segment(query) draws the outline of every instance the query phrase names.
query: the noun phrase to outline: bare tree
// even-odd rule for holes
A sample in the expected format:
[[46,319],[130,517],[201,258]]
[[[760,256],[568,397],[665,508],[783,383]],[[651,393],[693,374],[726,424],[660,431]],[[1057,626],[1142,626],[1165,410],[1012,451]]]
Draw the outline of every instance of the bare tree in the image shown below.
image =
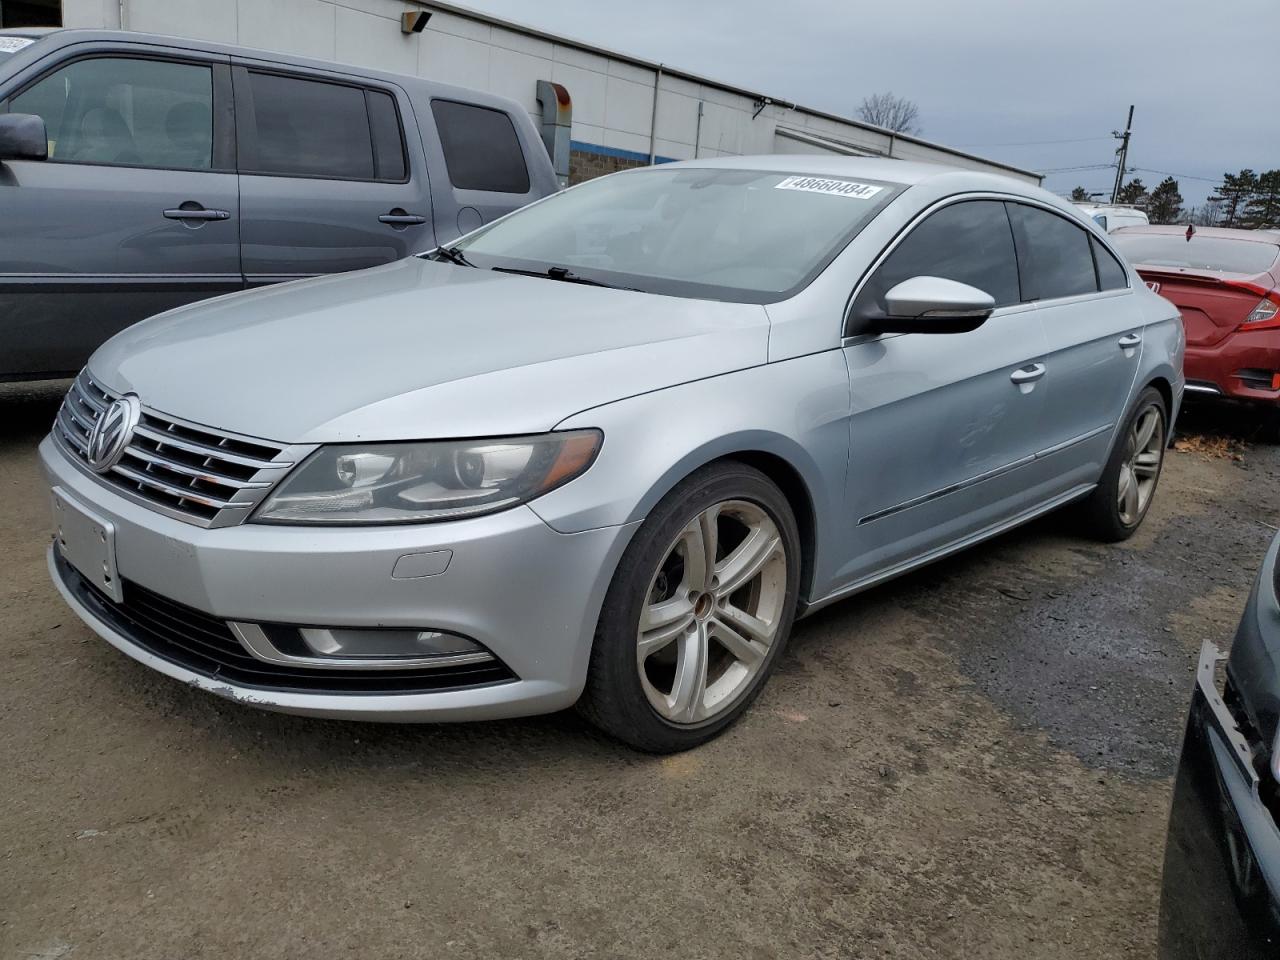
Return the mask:
[[858,110],[858,115],[862,121],[900,133],[917,134],[921,133],[918,108],[914,101],[895,95],[891,92],[873,94],[869,97],[864,98]]

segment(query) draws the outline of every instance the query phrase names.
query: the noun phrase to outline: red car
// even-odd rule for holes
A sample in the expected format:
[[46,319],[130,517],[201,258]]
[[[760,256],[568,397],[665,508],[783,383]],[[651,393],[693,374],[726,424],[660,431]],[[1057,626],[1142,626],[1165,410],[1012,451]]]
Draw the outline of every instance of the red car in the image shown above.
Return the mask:
[[1280,410],[1280,231],[1176,226],[1139,226],[1120,229],[1109,236],[1154,291],[1174,303],[1182,314],[1187,340],[1184,368],[1187,392],[1260,402]]

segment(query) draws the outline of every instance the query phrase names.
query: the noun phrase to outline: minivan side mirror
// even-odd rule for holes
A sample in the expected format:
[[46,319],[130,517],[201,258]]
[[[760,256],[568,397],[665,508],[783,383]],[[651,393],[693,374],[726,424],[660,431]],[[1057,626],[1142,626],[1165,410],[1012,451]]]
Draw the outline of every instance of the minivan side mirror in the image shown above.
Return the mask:
[[0,161],[9,160],[46,160],[48,156],[48,145],[46,127],[43,118],[37,115],[14,113],[0,113]]
[[923,333],[952,334],[969,332],[980,327],[995,309],[995,300],[991,295],[975,287],[948,279],[926,275],[913,277],[896,285],[885,294],[886,316],[873,321],[877,333]]

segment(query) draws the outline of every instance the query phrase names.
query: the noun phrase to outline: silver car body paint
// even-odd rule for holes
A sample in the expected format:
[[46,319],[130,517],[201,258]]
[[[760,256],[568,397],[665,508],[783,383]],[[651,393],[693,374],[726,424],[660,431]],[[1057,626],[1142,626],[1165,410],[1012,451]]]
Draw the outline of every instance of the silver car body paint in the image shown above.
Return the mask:
[[[1070,204],[1034,188],[995,176],[894,161],[790,156],[694,161],[689,164],[881,180],[907,185],[808,286],[790,299],[765,306],[704,301],[558,283],[412,259],[348,275],[303,281],[181,308],[133,327],[101,348],[88,367],[102,385],[184,420],[288,444],[494,436],[591,427],[604,431],[604,445],[587,473],[523,507],[465,520],[391,527],[319,528],[252,524],[203,530],[124,498],[44,441],[40,452],[49,480],[115,524],[119,575],[226,620],[443,628],[476,638],[512,668],[519,680],[489,687],[407,695],[353,696],[240,689],[150,656],[71,599],[79,614],[124,652],[194,685],[283,711],[368,719],[453,720],[544,712],[571,705],[580,694],[600,605],[622,551],[648,512],[683,476],[719,457],[747,454],[793,475],[813,520],[813,552],[802,589],[806,610],[815,608],[968,545],[1085,494],[1095,485],[1138,388],[1162,382],[1176,409],[1183,387],[1181,326],[1175,310],[1129,273],[1129,289],[1002,308],[971,334],[844,337],[847,305],[871,267],[926,211],[964,198],[997,197],[1044,205],[1078,220]],[[450,549],[454,558],[442,576],[403,581],[390,575],[399,556]]]

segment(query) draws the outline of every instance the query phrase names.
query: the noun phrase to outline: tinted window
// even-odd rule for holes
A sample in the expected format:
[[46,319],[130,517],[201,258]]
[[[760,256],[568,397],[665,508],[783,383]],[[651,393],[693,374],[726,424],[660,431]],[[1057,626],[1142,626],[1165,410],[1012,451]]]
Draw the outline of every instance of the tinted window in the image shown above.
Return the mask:
[[502,111],[451,101],[433,100],[432,109],[441,140],[451,184],[457,188],[512,193],[527,193],[531,185],[519,139],[509,116]]
[[1125,289],[1128,285],[1128,279],[1126,270],[1109,250],[1096,239],[1091,237],[1100,290]]
[[393,98],[388,92],[367,91],[366,96],[373,141],[377,178],[385,180],[404,180],[406,173],[405,155],[400,122]]
[[242,169],[248,172],[350,179],[374,180],[374,156],[368,116],[363,89],[336,84],[261,73],[249,72],[248,77],[253,106],[253,127],[242,150]]
[[146,166],[162,168],[210,169],[213,139],[212,74],[208,66],[142,59],[96,58],[77,61],[43,78],[10,101],[10,112],[39,114],[46,122],[50,159],[55,161]]
[[884,295],[897,284],[917,276],[935,276],[971,285],[990,294],[999,307],[1019,303],[1018,273],[1013,238],[1003,203],[993,201],[966,201],[948,206],[931,215],[908,234],[875,272],[859,294],[853,312],[855,318],[864,319],[885,316]]
[[1189,241],[1183,233],[1157,234],[1127,233],[1112,234],[1111,239],[1122,253],[1134,264],[1254,274],[1268,271],[1276,262],[1280,246],[1268,242],[1220,237],[1206,237],[1195,233]]
[[1022,300],[1027,301],[1058,298],[1094,292],[1098,289],[1089,235],[1083,228],[1058,215],[1042,209],[1021,204],[1007,204],[1017,240],[1022,287]]
[[756,170],[657,167],[594,179],[520,210],[461,241],[468,257],[483,267],[511,267],[544,273],[551,267],[567,267],[588,278],[654,293],[752,303],[775,302],[812,280],[896,194],[899,185]]

